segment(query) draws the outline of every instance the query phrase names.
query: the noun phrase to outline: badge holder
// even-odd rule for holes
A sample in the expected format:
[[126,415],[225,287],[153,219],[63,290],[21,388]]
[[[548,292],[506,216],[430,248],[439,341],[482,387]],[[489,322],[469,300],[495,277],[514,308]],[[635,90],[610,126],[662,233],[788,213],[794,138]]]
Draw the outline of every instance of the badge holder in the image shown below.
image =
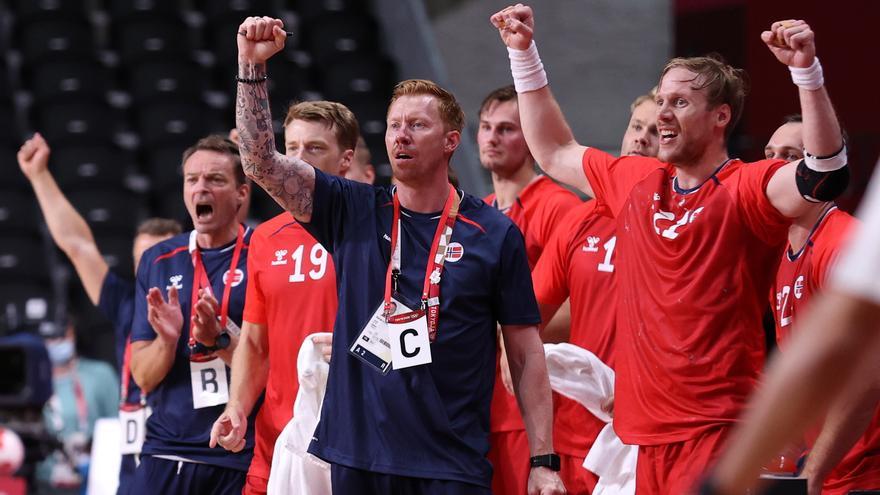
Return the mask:
[[152,413],[151,408],[141,403],[136,404],[124,404],[119,411],[119,418],[122,435],[121,440],[120,452],[122,455],[135,454],[140,454],[145,438],[146,422]]

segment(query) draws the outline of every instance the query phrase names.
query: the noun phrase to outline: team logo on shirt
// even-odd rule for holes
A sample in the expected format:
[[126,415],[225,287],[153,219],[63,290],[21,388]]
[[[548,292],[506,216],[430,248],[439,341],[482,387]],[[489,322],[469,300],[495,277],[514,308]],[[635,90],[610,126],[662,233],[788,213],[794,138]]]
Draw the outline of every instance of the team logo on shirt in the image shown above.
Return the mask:
[[275,266],[280,265],[286,265],[287,263],[286,255],[289,251],[282,249],[275,251],[274,256],[275,254],[276,259],[271,262],[271,265]]
[[[676,231],[683,226],[693,222],[699,213],[703,211],[704,207],[700,207],[692,211],[686,210],[681,218],[676,220],[674,213],[661,210],[653,214],[653,224],[655,232],[662,237],[669,239],[676,239],[680,233]],[[673,222],[670,226],[662,230],[657,223],[666,221]]]
[[586,240],[586,244],[582,248],[582,252],[598,252],[598,245],[602,238],[595,236],[588,236]]
[[804,275],[800,275],[796,280],[794,284],[794,294],[796,299],[801,299],[803,295],[804,283],[804,279],[805,279]]
[[453,242],[448,245],[445,259],[449,262],[457,262],[463,257],[464,251],[462,244],[457,242]]
[[169,277],[169,281],[170,285],[166,286],[166,291],[170,290],[172,287],[179,290],[183,288],[183,286],[181,283],[183,276],[179,274],[175,275]]
[[[240,269],[235,269],[233,279],[231,284],[232,288],[237,286],[242,282],[244,278],[244,272]],[[229,271],[227,270],[223,275],[222,280],[225,286],[227,282]]]

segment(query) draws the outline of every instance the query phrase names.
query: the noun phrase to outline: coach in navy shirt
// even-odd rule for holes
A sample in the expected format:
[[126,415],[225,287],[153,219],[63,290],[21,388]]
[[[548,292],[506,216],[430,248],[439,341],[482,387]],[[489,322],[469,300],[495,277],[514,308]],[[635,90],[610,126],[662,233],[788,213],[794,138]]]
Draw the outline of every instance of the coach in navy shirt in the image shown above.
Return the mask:
[[135,305],[132,333],[132,372],[138,384],[150,393],[153,412],[148,421],[141,463],[137,469],[131,493],[187,494],[191,493],[236,494],[242,491],[253,448],[253,421],[248,422],[245,440],[236,454],[209,447],[211,426],[228,399],[228,363],[238,339],[235,330],[241,322],[245,294],[247,246],[251,231],[237,222],[236,215],[249,196],[249,186],[241,172],[237,146],[220,136],[211,136],[201,140],[185,152],[183,157],[184,201],[195,227],[194,231],[178,235],[151,248],[144,255],[137,270]]
[[529,493],[565,493],[557,474],[558,460],[552,452],[552,404],[542,346],[535,326],[539,321],[522,236],[508,218],[473,197],[451,187],[446,177],[449,161],[460,140],[464,116],[453,96],[430,81],[410,80],[397,85],[387,117],[386,145],[398,184],[397,188],[373,187],[325,175],[304,162],[275,152],[266,85],[265,61],[283,47],[286,36],[280,20],[249,18],[239,27],[239,82],[236,115],[245,172],[282,204],[332,253],[337,270],[339,301],[330,374],[320,420],[309,451],[330,462],[333,492],[342,493],[490,494],[491,467],[487,460],[490,404],[494,382],[496,324],[501,324],[517,395],[523,410],[533,461],[529,484]]

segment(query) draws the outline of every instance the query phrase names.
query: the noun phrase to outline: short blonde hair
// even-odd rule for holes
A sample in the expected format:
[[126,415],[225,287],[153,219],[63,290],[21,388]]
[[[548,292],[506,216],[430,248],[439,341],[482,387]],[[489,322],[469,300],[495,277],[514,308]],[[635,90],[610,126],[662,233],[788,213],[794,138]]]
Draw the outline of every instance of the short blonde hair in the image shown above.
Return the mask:
[[632,114],[638,106],[647,101],[654,102],[657,90],[657,86],[654,86],[648,93],[639,96],[632,102],[630,108]]
[[355,150],[360,133],[358,121],[353,113],[343,104],[336,102],[320,100],[293,103],[289,108],[283,124],[285,128],[294,120],[325,123],[333,132],[337,139],[337,143],[342,150]]
[[400,82],[396,85],[393,91],[389,106],[395,102],[399,97],[406,96],[426,95],[435,97],[438,101],[438,108],[442,119],[448,128],[454,130],[461,132],[464,125],[465,116],[461,107],[454,96],[449,92],[430,80],[416,79],[411,79]]

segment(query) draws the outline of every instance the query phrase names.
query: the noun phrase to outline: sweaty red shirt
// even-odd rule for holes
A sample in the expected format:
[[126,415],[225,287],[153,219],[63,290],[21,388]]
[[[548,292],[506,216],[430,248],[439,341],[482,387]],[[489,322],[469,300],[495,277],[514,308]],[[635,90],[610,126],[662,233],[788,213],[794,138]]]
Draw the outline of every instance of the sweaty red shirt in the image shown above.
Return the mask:
[[308,334],[332,331],[337,307],[336,278],[331,256],[289,213],[285,212],[259,225],[252,235],[248,260],[248,282],[243,320],[267,327],[269,370],[264,401],[256,417],[254,457],[248,474],[268,480],[275,440],[292,417],[294,401],[298,391],[297,358],[302,343]]
[[[569,342],[592,352],[606,364],[613,367],[614,329],[617,307],[615,247],[617,240],[614,219],[596,212],[596,201],[588,201],[573,209],[555,231],[532,274],[538,304],[556,306],[562,304],[569,297],[571,301],[571,318]],[[583,406],[574,400],[554,394],[554,445],[557,452],[584,458],[605,423],[594,416]]]
[[[538,176],[522,190],[513,205],[505,212],[523,233],[530,268],[534,268],[554,230],[565,215],[581,202],[577,196],[563,187],[555,183],[548,176]],[[521,430],[525,429],[515,397],[507,392],[501,381],[500,367],[496,365],[496,384],[494,388],[490,417],[490,428],[491,432]],[[496,195],[490,194],[483,200],[494,205]]]
[[766,160],[747,164],[736,159],[725,162],[702,184],[688,191],[677,187],[676,168],[649,157],[616,157],[592,148],[583,154],[583,168],[595,194],[598,208],[602,208],[617,219],[618,292],[619,296],[616,343],[615,431],[626,444],[654,445],[685,441],[716,427],[735,423],[756,384],[765,356],[761,319],[789,223],[771,204],[765,193],[770,178],[786,162]]
[[[859,221],[833,205],[816,223],[803,248],[797,254],[788,246],[782,258],[771,295],[778,342],[783,350],[811,297],[825,287],[826,279],[849,235]],[[880,408],[875,408],[874,416],[865,432],[826,479],[824,490],[830,493],[845,493],[850,490],[880,486]],[[813,430],[813,436],[819,432]]]

